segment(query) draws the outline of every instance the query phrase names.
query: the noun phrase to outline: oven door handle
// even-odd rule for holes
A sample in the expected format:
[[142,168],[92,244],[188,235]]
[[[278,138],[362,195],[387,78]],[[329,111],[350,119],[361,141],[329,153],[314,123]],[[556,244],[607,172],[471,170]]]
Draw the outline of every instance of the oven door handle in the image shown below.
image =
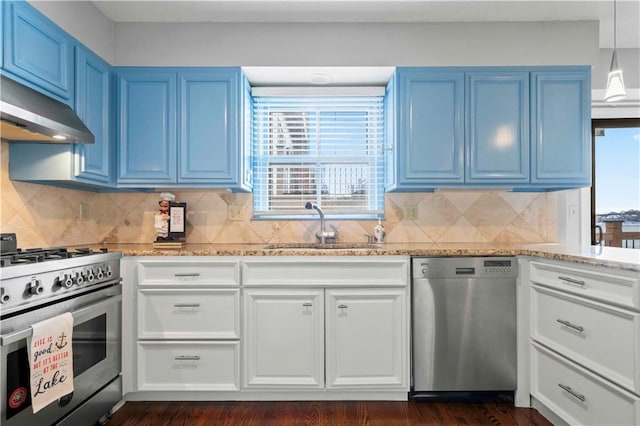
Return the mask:
[[[95,303],[77,310],[71,313],[75,321],[76,319],[81,318],[94,311],[118,302],[122,300],[122,295],[118,294],[118,295],[111,296],[97,303]],[[29,337],[33,334],[33,328],[29,327],[13,333],[0,336],[0,346],[5,346]]]

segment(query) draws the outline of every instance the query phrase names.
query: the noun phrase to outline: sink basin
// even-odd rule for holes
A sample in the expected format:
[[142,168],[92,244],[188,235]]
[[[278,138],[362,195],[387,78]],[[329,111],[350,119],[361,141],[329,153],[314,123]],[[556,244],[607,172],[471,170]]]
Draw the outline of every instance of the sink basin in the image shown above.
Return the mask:
[[277,243],[265,245],[264,249],[269,250],[375,250],[383,247],[381,245],[369,243],[331,243],[327,244],[313,243]]

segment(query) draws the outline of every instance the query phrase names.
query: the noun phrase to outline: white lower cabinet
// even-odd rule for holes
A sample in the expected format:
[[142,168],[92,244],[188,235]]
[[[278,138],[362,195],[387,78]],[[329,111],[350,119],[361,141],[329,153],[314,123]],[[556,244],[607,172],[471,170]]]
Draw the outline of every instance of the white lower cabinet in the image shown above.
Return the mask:
[[406,289],[378,289],[374,290],[356,289],[345,290],[339,289],[327,289],[326,294],[326,385],[328,389],[345,389],[375,387],[380,388],[403,388],[407,386],[408,368],[405,362],[407,341],[407,328],[404,323],[406,312]]
[[582,367],[535,343],[532,347],[532,394],[556,414],[571,425],[640,425],[640,398],[609,381],[605,380]]
[[245,328],[244,333],[245,355],[245,386],[249,388],[314,389],[323,389],[326,385],[326,389],[402,389],[408,387],[408,366],[406,362],[407,349],[406,302],[407,294],[405,289],[247,289],[245,293]]
[[248,388],[303,388],[320,389],[324,387],[324,324],[323,289],[247,289],[244,294],[244,334],[245,354],[244,358],[245,372],[244,386]]
[[409,334],[410,258],[406,256],[259,256],[252,257],[178,256],[125,258],[123,272],[127,293],[123,349],[126,360],[123,368],[130,400],[332,400],[407,400],[410,385]]
[[174,390],[197,391],[239,391],[239,361],[240,357],[239,342],[235,341],[223,342],[201,341],[139,341],[138,346],[138,389],[142,391],[163,391]]
[[137,264],[136,308],[137,332],[136,349],[137,391],[240,391],[240,260],[235,258],[165,257],[161,258],[142,258]]
[[243,262],[243,306],[244,310],[243,343],[244,387],[251,390],[315,390],[330,393],[361,391],[360,398],[366,398],[369,391],[406,393],[409,389],[409,316],[408,307],[409,257],[381,257],[347,258],[313,257],[297,258],[248,259]]
[[530,282],[530,367],[531,395],[566,423],[580,425],[640,425],[640,311],[638,303],[640,292],[640,277],[635,272],[565,262],[536,260],[529,263],[527,272]]

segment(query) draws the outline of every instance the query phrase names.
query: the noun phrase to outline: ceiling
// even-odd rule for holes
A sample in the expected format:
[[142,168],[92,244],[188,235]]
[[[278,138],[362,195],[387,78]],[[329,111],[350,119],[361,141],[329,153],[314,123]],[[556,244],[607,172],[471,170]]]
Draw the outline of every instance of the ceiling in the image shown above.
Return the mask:
[[[613,48],[613,0],[563,0],[541,1],[515,0],[283,0],[217,0],[181,1],[171,0],[105,1],[93,0],[94,4],[113,22],[163,22],[266,23],[397,23],[452,22],[531,21],[591,21],[596,20],[600,22],[600,48]],[[285,74],[288,83],[308,85],[313,74],[320,72],[327,74],[331,84],[348,84],[350,78],[359,77],[360,83],[374,84],[388,78],[383,69],[376,77],[376,69],[368,70],[375,75],[363,82],[363,76],[370,75],[362,69],[354,69],[351,76],[344,74],[345,68],[339,70],[299,68],[292,73],[292,68],[283,69],[255,67],[244,69],[253,85],[262,81],[272,84]],[[617,48],[640,48],[640,0],[616,0],[617,10]]]

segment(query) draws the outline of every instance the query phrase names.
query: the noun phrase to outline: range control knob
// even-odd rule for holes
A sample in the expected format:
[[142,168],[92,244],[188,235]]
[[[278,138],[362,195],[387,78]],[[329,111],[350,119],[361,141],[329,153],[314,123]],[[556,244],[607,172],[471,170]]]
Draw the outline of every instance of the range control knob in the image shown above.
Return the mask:
[[73,285],[73,281],[68,275],[64,274],[60,274],[60,276],[55,280],[54,285],[56,285],[62,288],[69,288]]
[[97,275],[98,280],[102,280],[104,278],[104,274],[103,269],[102,267],[98,267],[96,277]]
[[11,298],[9,294],[5,293],[5,289],[4,288],[0,288],[0,302],[1,304],[5,304],[9,302]]
[[75,276],[75,283],[78,285],[82,285],[84,282],[84,277],[79,271]]
[[111,266],[107,266],[106,274],[107,278],[111,278],[113,274]]
[[35,278],[32,278],[30,283],[27,286],[27,294],[30,295],[37,295],[41,294],[44,290],[44,288],[42,285],[40,281]]
[[95,277],[93,269],[88,269],[86,274],[86,278],[88,282],[93,282],[95,279]]

